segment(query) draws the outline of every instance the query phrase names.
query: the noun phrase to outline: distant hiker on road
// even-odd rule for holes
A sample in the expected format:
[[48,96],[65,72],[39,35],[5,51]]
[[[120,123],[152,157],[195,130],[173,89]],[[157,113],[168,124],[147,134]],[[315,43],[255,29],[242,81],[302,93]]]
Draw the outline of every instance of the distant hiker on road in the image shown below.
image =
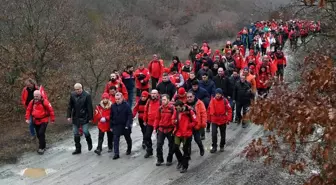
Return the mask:
[[26,117],[26,123],[29,124],[31,123],[31,118],[33,119],[32,120],[35,125],[35,129],[39,143],[39,148],[37,152],[41,155],[44,154],[46,147],[45,134],[48,123],[50,118],[51,123],[55,123],[55,118],[54,111],[51,105],[47,99],[43,99],[43,98],[40,91],[39,90],[35,90],[33,94],[34,99],[30,101],[30,102],[27,107],[26,114],[25,119]]
[[163,61],[161,59],[160,61],[158,57],[155,53],[153,56],[153,60],[149,63],[148,69],[151,76],[151,82],[152,84],[151,88],[154,89],[155,89],[159,81],[159,80],[162,76],[163,71],[164,67]]
[[83,91],[83,87],[80,83],[76,83],[74,86],[75,91],[71,93],[71,94],[68,106],[67,114],[67,118],[68,122],[73,124],[73,131],[76,150],[71,154],[75,155],[81,153],[81,149],[80,136],[79,129],[82,125],[83,132],[86,138],[86,139],[88,146],[88,150],[91,151],[92,149],[92,141],[91,136],[88,129],[88,123],[93,121],[93,110],[91,96],[85,91]]
[[133,117],[131,108],[128,103],[124,100],[122,93],[118,92],[115,97],[116,99],[116,103],[112,105],[111,109],[110,120],[110,127],[113,134],[114,140],[113,138],[114,146],[114,155],[113,160],[120,158],[119,152],[119,148],[120,136],[124,135],[127,144],[127,148],[126,155],[131,155],[132,143],[131,135],[133,123]]
[[99,104],[100,105],[97,105],[95,110],[93,122],[97,124],[98,124],[98,128],[99,132],[98,137],[98,144],[97,148],[94,152],[98,155],[101,155],[102,149],[102,145],[104,141],[104,137],[105,133],[107,134],[108,146],[108,153],[112,152],[113,144],[113,134],[110,130],[110,112],[112,104],[112,103],[109,99],[109,94],[105,93],[103,93],[102,98]]
[[140,98],[137,102],[133,109],[133,119],[138,113],[138,120],[141,130],[143,137],[142,144],[142,148],[145,149],[146,147],[145,142],[145,138],[146,126],[144,124],[144,118],[145,108],[148,101],[149,93],[147,91],[143,91]]

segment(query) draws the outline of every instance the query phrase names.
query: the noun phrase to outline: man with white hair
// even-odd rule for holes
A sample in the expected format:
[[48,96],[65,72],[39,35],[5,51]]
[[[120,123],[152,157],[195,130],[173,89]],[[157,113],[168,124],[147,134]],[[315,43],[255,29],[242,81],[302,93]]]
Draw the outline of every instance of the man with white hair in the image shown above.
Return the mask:
[[48,123],[50,117],[51,123],[54,123],[55,119],[54,111],[51,105],[47,99],[43,99],[43,98],[40,91],[39,90],[35,90],[33,94],[34,99],[30,101],[27,107],[25,118],[26,118],[26,122],[28,125],[31,121],[30,118],[32,117],[33,122],[35,126],[35,129],[37,137],[39,141],[39,148],[37,152],[41,155],[44,154],[45,149],[46,147],[45,134]]
[[68,106],[67,114],[67,118],[68,122],[73,124],[73,128],[74,138],[76,150],[72,153],[73,155],[80,154],[81,152],[80,136],[79,129],[82,125],[83,132],[86,138],[86,139],[88,146],[88,150],[91,151],[92,149],[92,141],[88,128],[88,122],[92,122],[93,116],[93,109],[91,97],[86,91],[83,91],[83,87],[80,83],[76,83],[74,86],[75,91],[71,93],[71,94]]
[[119,148],[120,136],[124,135],[127,144],[127,148],[126,155],[130,155],[131,153],[132,145],[131,132],[133,120],[133,116],[131,108],[129,104],[125,101],[123,95],[120,92],[116,93],[115,98],[116,103],[114,103],[111,107],[110,122],[110,126],[111,130],[113,133],[114,151],[114,155],[113,160],[120,158],[119,152]]

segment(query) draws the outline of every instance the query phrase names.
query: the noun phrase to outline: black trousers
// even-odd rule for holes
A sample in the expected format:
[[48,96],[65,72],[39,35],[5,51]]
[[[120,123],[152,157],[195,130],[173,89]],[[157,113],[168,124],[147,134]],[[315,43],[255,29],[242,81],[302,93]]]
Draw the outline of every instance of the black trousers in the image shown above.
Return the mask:
[[46,145],[45,134],[48,123],[42,123],[39,125],[35,125],[35,129],[37,137],[39,141],[39,149],[45,149],[46,147]]
[[139,118],[138,120],[141,130],[143,137],[143,142],[145,140],[146,126],[144,124],[144,120]]
[[158,83],[159,79],[157,78],[151,77],[151,86],[152,84],[151,89],[156,89],[156,87]]
[[[105,132],[102,132],[99,128],[98,139],[98,144],[97,148],[98,150],[102,150],[102,145],[104,141],[104,138]],[[108,142],[108,148],[111,149],[113,148],[113,133],[111,131],[107,131],[106,133]]]
[[262,46],[261,47],[261,51],[263,56],[266,55],[267,48],[266,48]]
[[[132,147],[131,130],[129,129],[125,129],[123,132],[123,134],[127,144],[127,150],[130,151],[131,151]],[[119,149],[120,139],[121,135],[119,134],[114,134],[113,137],[114,147],[114,151],[115,155],[119,155]],[[120,133],[119,131],[118,133]]]
[[226,124],[221,125],[217,125],[213,123],[212,124],[212,147],[216,149],[217,149],[218,133],[218,129],[219,127],[221,139],[220,140],[220,148],[224,147],[224,146],[226,142]]
[[[193,130],[193,137],[197,145],[198,145],[199,149],[203,149],[203,144],[201,140],[201,130]],[[203,130],[204,132],[204,129]]]
[[153,126],[147,125],[146,124],[146,128],[145,137],[144,135],[146,148],[147,153],[153,154],[151,153],[153,153],[152,142],[151,138],[154,128]]
[[[175,136],[174,141],[175,145],[174,146],[174,152],[179,163],[181,163],[183,168],[187,169],[189,164],[190,154],[190,149],[191,145],[192,137],[179,137]],[[182,147],[183,152],[183,156],[180,150],[180,144],[183,143],[183,149]]]
[[248,101],[247,103],[243,102],[244,103],[240,102],[236,102],[236,118],[238,122],[240,122],[242,117],[241,111],[243,110],[243,114],[244,116],[247,112],[250,104]]
[[165,138],[167,138],[168,142],[168,151],[167,162],[172,162],[174,151],[173,152],[174,142],[174,137],[172,133],[172,131],[167,133],[163,133],[165,132],[158,131],[157,144],[157,160],[160,162],[164,162],[163,157],[163,147]]

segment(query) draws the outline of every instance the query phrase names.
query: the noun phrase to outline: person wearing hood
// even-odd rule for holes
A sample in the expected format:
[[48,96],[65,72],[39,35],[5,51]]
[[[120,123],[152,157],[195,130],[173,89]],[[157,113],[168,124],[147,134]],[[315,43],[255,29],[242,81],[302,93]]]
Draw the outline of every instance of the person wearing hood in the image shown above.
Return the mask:
[[186,81],[189,79],[189,75],[191,71],[192,73],[192,69],[190,60],[186,60],[184,67],[183,65],[182,68],[181,73],[185,82]]
[[169,76],[167,73],[164,73],[162,78],[162,82],[158,84],[156,89],[158,90],[159,94],[167,94],[171,97],[173,97],[176,92],[176,86],[170,81]]
[[210,79],[209,78],[207,73],[205,73],[202,75],[202,79],[199,83],[199,86],[207,91],[211,96],[215,96],[215,91],[216,87],[214,81]]
[[208,110],[208,120],[210,120],[212,128],[212,148],[209,153],[215,153],[217,150],[217,135],[218,129],[219,127],[221,137],[220,142],[220,151],[223,152],[226,141],[226,125],[231,121],[232,115],[232,110],[229,102],[224,96],[222,89],[218,88],[217,87],[215,97],[211,99]]
[[174,102],[178,100],[183,101],[181,102],[185,103],[187,102],[187,98],[186,94],[187,96],[186,90],[182,87],[180,87],[177,92],[172,99],[173,102],[174,100]]
[[202,76],[205,74],[207,74],[209,78],[209,79],[213,79],[213,75],[212,71],[209,67],[209,64],[208,63],[204,63],[202,69],[199,70],[197,74],[197,78],[200,80],[202,80]]
[[98,138],[98,145],[96,150],[94,151],[97,155],[101,155],[102,149],[102,145],[104,141],[104,137],[105,133],[107,134],[108,146],[108,153],[112,152],[113,144],[113,134],[111,131],[109,121],[110,123],[110,114],[112,103],[109,99],[109,94],[107,93],[103,93],[100,103],[96,107],[93,119],[93,123],[98,124],[98,132],[99,130]]
[[134,73],[133,75],[134,67],[131,65],[127,65],[126,70],[122,73],[121,78],[122,78],[122,82],[124,83],[127,90],[128,96],[128,102],[131,107],[132,107],[133,103],[134,90],[135,82]]
[[159,60],[158,55],[154,53],[152,61],[149,64],[148,69],[151,76],[151,86],[152,84],[151,88],[154,89],[156,88],[158,82],[162,75],[164,69],[164,65],[162,60]]
[[[187,95],[187,105],[193,108],[194,112],[196,113],[197,123],[193,130],[193,133],[194,139],[200,150],[200,155],[203,156],[205,151],[204,148],[202,141],[203,140],[205,139],[205,135],[201,136],[201,131],[203,130],[204,133],[204,128],[206,127],[207,121],[207,111],[204,104],[201,100],[197,99],[194,93],[192,92],[188,92]],[[191,151],[191,146],[190,149]]]
[[[145,126],[146,126],[145,136],[144,137],[146,148],[146,153],[144,157],[144,158],[148,158],[153,155],[152,141],[151,138],[152,134],[154,130],[154,126],[156,118],[157,112],[159,110],[160,104],[160,98],[158,90],[154,89],[151,91],[150,98],[147,102],[144,109],[144,115],[143,117]],[[166,78],[168,78],[167,75]]]
[[184,80],[183,75],[176,70],[178,69],[174,67],[170,70],[171,72],[171,78],[173,78],[173,81],[172,81],[174,85],[178,88],[183,86],[185,81]]
[[196,55],[197,55],[201,52],[197,44],[198,43],[195,43],[193,44],[188,56],[190,61],[193,62],[196,60]]
[[196,80],[197,82],[197,79],[195,74],[193,71],[189,73],[189,79],[185,81],[187,82],[184,83],[184,87],[187,92],[192,88],[192,82]]
[[182,68],[182,64],[179,59],[178,56],[174,56],[172,60],[172,62],[169,68],[170,70],[170,71],[174,68],[176,68],[179,74],[180,73],[181,73]]
[[128,93],[127,89],[125,85],[122,81],[117,79],[117,75],[116,73],[112,73],[110,76],[110,81],[106,84],[104,92],[109,93],[110,88],[111,86],[115,86],[117,89],[117,91],[122,93],[125,100],[127,101],[128,99]]
[[119,148],[120,136],[123,134],[127,144],[127,148],[126,155],[130,155],[131,153],[132,145],[132,141],[131,136],[133,123],[132,112],[131,108],[127,102],[123,99],[123,97],[122,93],[118,92],[115,97],[116,97],[116,103],[111,106],[110,117],[110,126],[111,130],[113,133],[114,151],[114,155],[113,160],[120,158],[119,152]]
[[[243,111],[243,116],[246,114],[251,103],[251,99],[253,98],[253,95],[250,83],[246,81],[246,76],[242,75],[241,77],[240,75],[240,81],[236,83],[234,88],[233,97],[234,102],[236,105],[236,122],[239,124],[241,121],[242,116],[241,113],[242,109]],[[243,119],[242,126],[244,129],[245,127],[246,129],[247,125]]]
[[135,105],[133,109],[133,119],[138,113],[138,122],[140,126],[142,135],[143,135],[142,148],[144,149],[146,148],[145,141],[145,137],[146,127],[144,123],[144,119],[145,107],[147,103],[149,95],[150,94],[146,91],[143,91],[140,98]]
[[144,64],[139,64],[139,67],[134,73],[136,85],[136,101],[138,101],[140,99],[142,92],[146,91],[149,92],[149,87],[150,74],[148,69],[144,67]]
[[50,118],[52,124],[56,123],[55,122],[55,116],[53,108],[48,100],[43,98],[41,93],[40,90],[35,90],[33,93],[33,99],[28,103],[25,116],[26,122],[28,124],[30,124],[32,119],[37,137],[39,141],[39,146],[37,152],[37,153],[41,155],[45,152],[46,148],[46,144],[45,135],[46,129]]

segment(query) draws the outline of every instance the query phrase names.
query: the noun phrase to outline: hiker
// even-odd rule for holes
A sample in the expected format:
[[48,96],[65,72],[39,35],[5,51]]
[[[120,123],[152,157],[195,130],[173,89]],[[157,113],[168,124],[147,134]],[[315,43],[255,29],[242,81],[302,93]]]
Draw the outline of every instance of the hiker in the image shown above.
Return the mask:
[[146,152],[144,158],[148,158],[153,155],[152,141],[151,138],[152,134],[154,130],[154,125],[156,117],[155,117],[160,106],[160,99],[159,94],[157,90],[153,89],[151,92],[150,98],[145,106],[144,114],[143,119],[144,117],[144,123],[146,126],[145,138]]
[[227,124],[231,121],[232,117],[232,110],[229,102],[224,96],[224,94],[221,88],[217,88],[215,97],[211,99],[210,104],[208,110],[208,116],[211,123],[212,129],[212,148],[209,153],[215,153],[217,150],[217,137],[218,128],[220,131],[221,138],[220,141],[220,151],[223,153],[226,140],[226,124]]
[[30,101],[27,107],[26,111],[25,120],[26,118],[26,123],[29,124],[33,122],[37,137],[39,141],[39,147],[37,153],[41,155],[44,154],[46,147],[45,134],[48,123],[50,118],[51,123],[53,124],[55,122],[55,118],[54,111],[51,105],[47,99],[43,99],[43,98],[40,91],[36,89],[33,93],[33,100]]
[[139,64],[139,68],[134,72],[136,89],[136,102],[138,102],[138,101],[141,96],[142,92],[146,91],[149,92],[149,85],[150,75],[148,69],[144,67],[144,64]]
[[110,126],[111,130],[113,133],[114,153],[113,160],[120,158],[119,150],[120,136],[123,134],[127,144],[126,156],[131,154],[132,145],[131,132],[132,134],[133,118],[132,111],[130,106],[123,97],[122,93],[118,92],[115,97],[116,99],[116,103],[111,106],[110,117]]
[[162,104],[158,110],[157,109],[157,113],[154,124],[154,130],[157,130],[157,161],[156,166],[160,166],[164,162],[163,155],[163,147],[165,138],[167,138],[168,142],[168,154],[166,162],[166,166],[171,166],[174,152],[173,154],[174,139],[173,135],[174,125],[172,121],[172,117],[175,111],[175,109],[173,105],[169,103],[170,98],[168,94],[163,94],[161,100]]
[[[34,91],[39,89],[36,83],[33,79],[30,78],[25,81],[25,86],[22,91],[21,96],[21,100],[22,104],[26,110],[29,104],[34,98]],[[29,119],[29,130],[31,135],[31,139],[34,140],[36,139],[35,128],[33,121],[31,116]]]
[[[233,95],[233,100],[236,105],[236,122],[239,124],[241,121],[242,116],[241,114],[242,109],[243,111],[243,116],[246,114],[251,103],[251,99],[253,98],[253,92],[252,94],[251,84],[246,81],[246,76],[242,75],[241,77],[240,75],[240,81],[236,83],[234,88]],[[244,128],[248,127],[246,123],[243,119],[242,126]]]
[[176,87],[171,81],[169,78],[169,75],[167,73],[163,73],[162,80],[163,81],[159,83],[156,88],[159,94],[167,94],[170,96],[168,97],[173,97],[176,92]]
[[146,126],[144,124],[144,117],[145,107],[147,103],[149,95],[150,94],[146,91],[142,91],[140,99],[137,102],[133,109],[133,119],[138,113],[138,122],[140,126],[142,135],[143,135],[142,146],[143,149],[147,148],[146,147],[145,142],[145,138]]
[[125,70],[122,74],[121,79],[122,77],[122,82],[123,82],[126,88],[128,96],[128,102],[131,108],[133,104],[134,92],[135,81],[134,76],[134,67],[131,65],[127,65],[126,69]]
[[155,53],[153,56],[153,60],[149,63],[148,69],[151,76],[151,86],[152,84],[151,88],[154,89],[155,89],[159,80],[162,76],[163,71],[164,67],[163,62],[161,59],[160,61],[158,57]]
[[112,73],[110,76],[110,81],[106,84],[104,92],[109,93],[110,87],[115,86],[117,90],[117,92],[121,92],[122,93],[125,100],[127,101],[128,99],[128,92],[126,87],[124,83],[119,79],[118,80],[118,75],[116,73]]
[[98,138],[98,144],[97,148],[94,152],[98,155],[101,155],[102,149],[102,145],[104,141],[104,136],[106,132],[108,143],[108,153],[112,152],[113,144],[113,134],[110,129],[110,123],[109,125],[110,119],[110,114],[112,103],[109,99],[109,94],[107,93],[103,93],[102,97],[100,102],[96,107],[94,115],[93,122],[94,123],[98,124],[98,131],[99,129]]
[[81,126],[87,142],[88,148],[90,152],[92,149],[92,141],[91,136],[89,132],[89,127],[88,123],[93,121],[93,110],[91,96],[85,91],[84,91],[82,86],[80,83],[76,83],[74,86],[75,91],[71,93],[71,94],[68,106],[67,115],[67,120],[68,122],[73,124],[73,131],[76,150],[71,154],[75,155],[81,153],[81,149],[80,136],[79,129]]
[[[195,126],[197,122],[196,116],[193,110],[182,102],[183,101],[177,100],[174,104],[176,111],[173,116],[172,118],[175,125],[174,134],[174,144],[175,144],[174,148],[174,152],[178,161],[177,169],[180,170],[180,173],[185,173],[187,170],[189,165],[190,153],[190,148],[192,139],[193,129]],[[181,152],[179,148],[181,143],[183,143],[183,155]]]

